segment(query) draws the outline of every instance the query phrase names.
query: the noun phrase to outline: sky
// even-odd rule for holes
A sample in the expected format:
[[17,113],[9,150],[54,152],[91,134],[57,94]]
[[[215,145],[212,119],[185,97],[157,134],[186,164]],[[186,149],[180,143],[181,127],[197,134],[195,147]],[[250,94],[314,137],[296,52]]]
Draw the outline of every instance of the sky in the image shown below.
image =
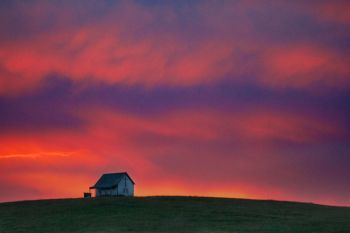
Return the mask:
[[257,0],[190,0],[172,1],[168,0],[30,1],[2,0],[0,4],[0,202],[33,199],[79,197],[91,187],[103,173],[127,171],[136,183],[135,189],[136,195],[187,195],[286,200],[350,206],[350,14],[350,2],[343,0],[291,1]]

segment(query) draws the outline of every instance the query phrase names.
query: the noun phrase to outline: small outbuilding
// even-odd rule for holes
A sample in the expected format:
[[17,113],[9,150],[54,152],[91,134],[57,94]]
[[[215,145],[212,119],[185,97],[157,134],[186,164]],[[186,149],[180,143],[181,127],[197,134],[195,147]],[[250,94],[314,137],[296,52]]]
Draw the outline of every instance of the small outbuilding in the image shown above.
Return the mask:
[[95,188],[95,196],[97,197],[110,196],[134,196],[134,187],[135,183],[129,175],[125,172],[120,172],[122,173],[111,173],[103,174],[99,179],[94,186],[90,187],[90,190]]

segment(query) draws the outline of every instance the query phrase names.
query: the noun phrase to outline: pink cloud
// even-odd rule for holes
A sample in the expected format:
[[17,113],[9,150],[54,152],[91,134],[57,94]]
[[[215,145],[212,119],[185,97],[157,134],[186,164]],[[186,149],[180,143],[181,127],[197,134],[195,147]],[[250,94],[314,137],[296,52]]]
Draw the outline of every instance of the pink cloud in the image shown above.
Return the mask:
[[318,85],[323,86],[342,88],[350,83],[349,74],[350,76],[350,69],[348,66],[350,58],[341,54],[321,48],[316,47],[310,44],[305,45],[299,45],[283,46],[279,48],[273,48],[266,52],[265,65],[267,71],[263,77],[262,82],[273,87],[279,87],[312,88]]
[[349,24],[350,22],[350,17],[349,13],[350,9],[350,5],[349,2],[345,1],[327,1],[320,4],[313,8],[313,10],[319,19],[326,21],[336,22],[345,24]]
[[[228,78],[235,82],[254,82],[258,80],[261,84],[271,88],[290,87],[308,89],[316,84],[327,87],[342,87],[349,84],[348,76],[350,72],[348,67],[349,57],[331,50],[306,43],[301,45],[290,43],[280,45],[271,42],[263,43],[257,39],[259,34],[254,27],[254,17],[249,17],[249,12],[265,13],[258,8],[259,4],[253,1],[249,4],[218,3],[211,7],[212,3],[203,2],[194,8],[200,20],[204,21],[207,32],[201,37],[190,36],[183,33],[179,17],[172,8],[166,6],[151,8],[131,2],[123,2],[100,17],[87,24],[75,22],[75,12],[66,5],[54,7],[50,4],[41,6],[30,4],[21,10],[32,22],[34,27],[48,17],[47,9],[55,20],[52,30],[32,35],[22,40],[6,41],[0,45],[0,92],[9,94],[37,87],[48,75],[55,74],[63,75],[77,82],[95,81],[113,84],[154,86],[159,85],[174,85],[183,86],[196,85],[213,82]],[[233,25],[223,24],[223,20],[231,20]],[[243,59],[249,53],[254,59]],[[165,17],[164,22],[159,22],[159,17]],[[84,15],[89,13],[83,11],[78,13]],[[219,16],[216,12],[223,12]]]

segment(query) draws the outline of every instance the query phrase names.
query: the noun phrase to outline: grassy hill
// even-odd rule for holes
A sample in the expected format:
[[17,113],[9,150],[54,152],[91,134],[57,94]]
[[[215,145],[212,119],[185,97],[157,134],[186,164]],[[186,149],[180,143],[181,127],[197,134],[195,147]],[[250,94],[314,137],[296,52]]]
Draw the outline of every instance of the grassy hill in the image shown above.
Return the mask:
[[30,201],[7,203],[0,203],[0,233],[61,233],[65,232],[74,233],[82,233],[133,232],[199,232],[203,233],[207,232],[282,233],[350,233],[350,208],[324,206],[311,204],[286,202],[215,198],[183,197],[138,197],[132,198],[70,199]]

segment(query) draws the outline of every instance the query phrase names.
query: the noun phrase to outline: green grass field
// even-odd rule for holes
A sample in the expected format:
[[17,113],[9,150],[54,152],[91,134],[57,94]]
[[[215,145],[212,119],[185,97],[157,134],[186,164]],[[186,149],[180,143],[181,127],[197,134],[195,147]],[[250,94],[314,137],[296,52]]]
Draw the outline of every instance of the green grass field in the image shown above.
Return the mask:
[[0,203],[0,233],[64,233],[81,233],[134,232],[177,232],[181,233],[192,232],[210,232],[279,233],[350,233],[350,208],[324,206],[301,203],[215,198],[183,197],[139,197],[135,198],[114,198],[80,199],[47,200],[6,203]]

